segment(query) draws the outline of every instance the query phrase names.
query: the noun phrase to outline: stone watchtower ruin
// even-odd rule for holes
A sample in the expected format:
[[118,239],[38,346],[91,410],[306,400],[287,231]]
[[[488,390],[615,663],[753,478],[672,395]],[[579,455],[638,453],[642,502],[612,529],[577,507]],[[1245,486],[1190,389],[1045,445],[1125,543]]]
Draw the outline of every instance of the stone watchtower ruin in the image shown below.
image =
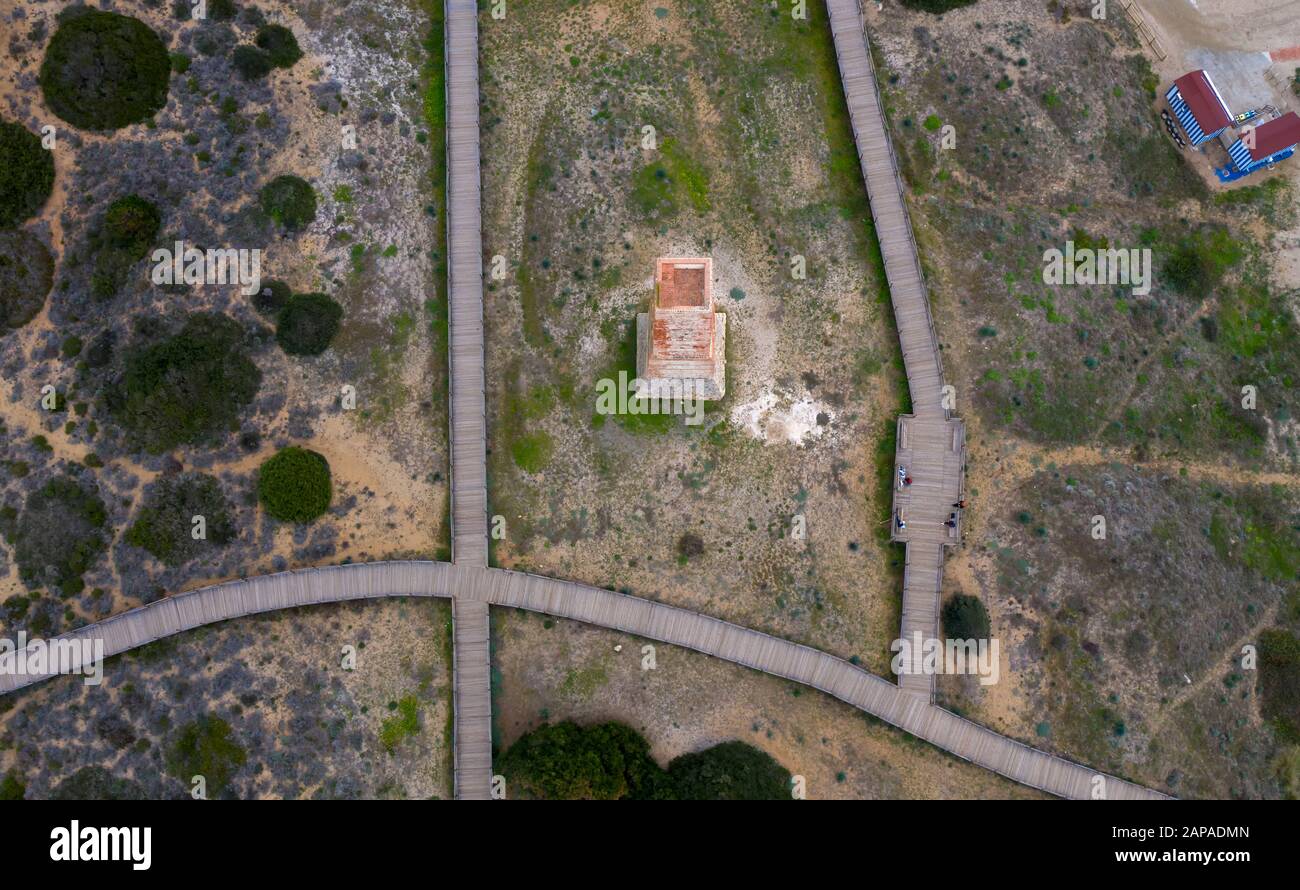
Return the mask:
[[686,399],[720,400],[725,394],[725,351],[726,315],[715,311],[712,294],[712,265],[709,257],[659,258],[656,265],[654,298],[649,312],[637,315],[637,397],[647,399]]

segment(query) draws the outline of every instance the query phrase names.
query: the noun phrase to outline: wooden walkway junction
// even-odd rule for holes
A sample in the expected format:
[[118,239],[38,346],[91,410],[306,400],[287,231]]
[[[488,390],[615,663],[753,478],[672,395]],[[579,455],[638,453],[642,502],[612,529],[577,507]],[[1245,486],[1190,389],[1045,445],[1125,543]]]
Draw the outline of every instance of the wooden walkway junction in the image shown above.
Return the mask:
[[[693,650],[809,686],[848,703],[961,758],[1038,789],[1068,798],[1157,799],[1164,795],[1027,746],[932,705],[849,662],[811,648],[687,610],[572,582],[505,570],[420,561],[393,561],[319,568],[256,577],[172,595],[54,639],[59,641],[102,639],[105,658],[186,630],[242,616],[321,603],[391,596],[453,596],[457,623],[486,622],[486,604],[519,608],[605,627]],[[456,720],[466,719],[455,735],[467,745],[490,745],[490,737],[469,732],[487,716],[461,701],[461,690],[456,688]],[[49,672],[22,672],[10,654],[0,666],[0,694],[45,680]],[[485,648],[457,655],[456,683],[487,667]],[[466,782],[461,796],[485,796],[487,791]],[[455,769],[464,769],[458,752]]]
[[[456,565],[485,568],[488,558],[487,521],[484,316],[483,312],[477,3],[473,0],[446,0],[444,22],[448,168],[447,219],[449,314],[452,553]],[[454,607],[454,788],[457,799],[487,798],[491,781],[491,696],[489,678],[490,629],[487,603],[456,600]]]
[[[961,498],[964,461],[964,425],[951,414],[951,398],[945,391],[940,349],[905,199],[905,193],[885,115],[859,0],[827,0],[827,8],[845,97],[885,269],[914,412],[899,419],[891,539],[907,546],[900,639],[911,641],[918,632],[922,639],[937,639],[944,546],[957,544],[961,510],[954,506]],[[928,702],[933,700],[934,675],[901,674],[898,683],[905,692]]]
[[[905,677],[898,686],[824,652],[687,610],[576,583],[487,567],[486,445],[476,3],[472,0],[445,0],[449,172],[448,176],[453,562],[395,561],[327,567],[249,578],[176,594],[46,641],[45,646],[99,640],[106,658],[169,636],[225,620],[287,608],[380,597],[431,596],[453,599],[454,782],[457,799],[491,796],[490,605],[521,608],[609,628],[693,650],[819,689],[961,758],[1038,789],[1067,798],[1156,799],[1164,795],[1032,748],[932,705],[930,677]],[[913,484],[896,489],[894,507],[906,522],[893,536],[907,545],[902,630],[935,635],[944,546],[955,543],[958,535],[942,521],[961,492],[964,440],[962,425],[944,405],[940,354],[895,160],[856,0],[828,0],[833,35],[898,325],[914,411],[899,420],[898,459],[913,475]],[[15,691],[53,675],[11,656],[0,656],[0,694]],[[82,647],[66,647],[74,668]]]

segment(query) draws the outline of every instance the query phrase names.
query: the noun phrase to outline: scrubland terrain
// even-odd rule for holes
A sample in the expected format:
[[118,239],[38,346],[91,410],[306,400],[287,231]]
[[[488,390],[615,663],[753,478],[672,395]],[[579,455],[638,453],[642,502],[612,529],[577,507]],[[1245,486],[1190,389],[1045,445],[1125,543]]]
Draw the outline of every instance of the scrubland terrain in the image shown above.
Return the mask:
[[[49,636],[171,593],[225,579],[313,565],[406,556],[445,558],[447,550],[445,293],[442,248],[441,10],[425,2],[209,2],[206,20],[191,20],[189,5],[145,0],[111,4],[145,39],[127,53],[148,76],[153,42],[166,52],[158,102],[127,123],[81,120],[76,102],[53,93],[42,72],[59,31],[86,11],[73,3],[0,2],[7,46],[0,73],[0,116],[38,135],[51,125],[56,176],[50,198],[18,230],[51,257],[52,273],[37,313],[0,336],[0,617],[5,633]],[[238,795],[448,795],[442,735],[449,699],[441,617],[406,626],[389,604],[372,613],[320,610],[180,637],[154,660],[118,659],[108,666],[108,694],[70,683],[6,699],[5,760],[42,797],[81,764],[109,765],[153,796],[181,788],[152,770],[201,714],[226,722],[249,757],[229,786]],[[413,752],[374,755],[387,705],[408,693],[394,681],[302,677],[335,659],[341,615],[353,636],[397,637],[409,676],[419,675],[420,770]],[[260,278],[278,289],[247,296],[238,284],[156,284],[152,251],[188,247],[261,251]],[[321,455],[329,473],[310,510],[267,494],[263,468],[271,456],[293,446]],[[118,711],[123,685],[135,689],[130,719],[138,744],[105,760],[93,729]],[[282,753],[278,737],[326,727],[340,754],[317,764],[304,738]],[[206,520],[207,538],[191,541],[191,513]],[[256,690],[257,705],[240,704],[231,688]],[[167,705],[170,684],[185,687],[184,705]],[[110,83],[97,113],[112,114],[116,100]],[[291,190],[270,198],[269,184],[293,180]],[[286,653],[265,654],[282,633]]]
[[[986,1],[939,17],[911,14],[874,15],[870,23],[913,208],[949,377],[968,425],[970,506],[963,545],[948,562],[945,593],[981,596],[1004,655],[1001,683],[983,688],[970,679],[942,678],[940,700],[1010,735],[1180,796],[1259,797],[1295,794],[1295,693],[1300,675],[1294,656],[1300,553],[1296,420],[1300,355],[1295,348],[1296,283],[1285,273],[1286,231],[1296,223],[1294,167],[1249,177],[1230,190],[1207,185],[1198,159],[1182,157],[1158,121],[1158,101],[1169,84],[1153,71],[1125,16],[1117,11],[1100,24],[1067,4],[1026,5]],[[1079,247],[1150,248],[1153,271],[1150,294],[1123,285],[1055,286],[1043,283],[1043,252],[1071,240]],[[1265,653],[1259,670],[1241,667],[1245,645]],[[1107,522],[1104,541],[1093,538],[1095,515]],[[947,125],[955,127],[955,149],[941,147]],[[1256,404],[1243,403],[1244,386],[1255,387]]]

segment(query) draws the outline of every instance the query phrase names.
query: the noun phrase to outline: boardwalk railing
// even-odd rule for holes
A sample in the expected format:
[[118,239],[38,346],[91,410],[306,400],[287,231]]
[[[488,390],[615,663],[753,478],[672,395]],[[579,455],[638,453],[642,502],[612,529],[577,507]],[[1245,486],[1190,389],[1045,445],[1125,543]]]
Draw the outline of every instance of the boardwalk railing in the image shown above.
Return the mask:
[[[909,695],[891,683],[844,660],[802,645],[694,612],[626,594],[520,572],[425,561],[398,561],[328,567],[234,581],[165,598],[62,636],[56,640],[101,640],[107,658],[161,638],[216,622],[277,609],[358,599],[401,596],[450,596],[452,592],[473,591],[477,599],[466,604],[517,607],[602,626],[694,650],[819,689],[959,757],[1041,790],[1064,797],[1092,797],[1099,782],[1109,798],[1159,798],[1165,795],[1102,774],[995,733]],[[50,672],[20,672],[16,662],[1,663],[0,692],[10,692],[48,678]],[[484,714],[461,704],[471,725],[482,726]],[[485,663],[485,652],[470,653],[480,666]],[[477,785],[463,796],[483,794]]]
[[[891,173],[896,183],[907,238],[910,245],[911,260],[924,300],[926,318],[933,350],[933,359],[937,366],[940,381],[944,379],[942,356],[929,302],[928,292],[906,200],[906,194],[884,107],[879,81],[872,56],[871,42],[866,28],[865,0],[829,0],[827,6],[833,21],[835,10],[831,7],[844,6],[856,2],[858,27],[866,47],[865,59],[866,75],[870,82],[879,114],[880,126],[885,136]],[[876,201],[871,202],[873,222],[879,237],[881,222],[877,214]],[[836,52],[841,64],[841,73],[846,95],[849,89],[839,48],[837,43]],[[851,125],[854,131],[855,143],[860,146],[857,122],[850,114]],[[859,152],[860,162],[866,171],[867,159]],[[952,416],[952,408],[943,408],[945,417]]]

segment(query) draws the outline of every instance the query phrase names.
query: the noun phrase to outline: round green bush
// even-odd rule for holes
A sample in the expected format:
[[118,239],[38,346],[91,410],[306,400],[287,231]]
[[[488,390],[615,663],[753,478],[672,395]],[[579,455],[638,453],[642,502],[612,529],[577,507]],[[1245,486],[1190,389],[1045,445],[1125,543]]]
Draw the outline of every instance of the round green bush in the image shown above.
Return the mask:
[[971,640],[988,639],[990,635],[990,622],[986,608],[978,597],[962,594],[955,594],[944,604],[941,615],[944,631],[947,638],[955,640]]
[[289,354],[310,356],[319,355],[327,349],[339,330],[343,309],[337,302],[323,293],[294,294],[278,315],[276,339],[284,351]]
[[0,331],[22,327],[39,313],[52,286],[54,263],[50,252],[38,238],[23,230],[0,231]]
[[238,12],[238,8],[232,0],[208,0],[207,9],[207,13],[209,18],[215,21],[228,21],[234,19]]
[[245,45],[240,45],[233,51],[231,59],[234,66],[244,80],[256,80],[267,76],[275,67],[271,55],[253,46]]
[[54,179],[54,167],[52,153],[42,148],[40,138],[16,122],[0,121],[0,156],[4,161],[0,168],[0,229],[11,228],[33,216],[46,201],[51,191]]
[[267,52],[273,65],[278,68],[290,68],[302,58],[303,54],[292,30],[284,26],[276,24],[266,24],[259,29],[255,38],[256,45]]
[[105,215],[104,232],[112,246],[125,250],[137,260],[146,255],[153,244],[161,225],[161,214],[155,205],[135,194],[130,194],[115,200],[109,207]]
[[271,318],[277,317],[289,302],[292,297],[292,292],[288,285],[276,280],[262,281],[261,289],[252,297],[253,306],[259,314]]
[[277,223],[292,231],[305,227],[315,219],[316,211],[316,197],[311,185],[304,180],[294,175],[280,175],[263,187],[260,193],[260,202],[263,212]]
[[288,447],[280,451],[262,464],[258,477],[258,495],[261,503],[269,515],[281,521],[300,523],[309,522],[324,514],[329,508],[332,498],[332,487],[330,470],[327,460],[317,452],[298,447]]
[[59,117],[77,127],[90,130],[112,130],[149,119],[166,105],[172,63],[162,39],[141,20],[115,13],[86,9],[64,16],[46,51],[39,78],[47,105]]

